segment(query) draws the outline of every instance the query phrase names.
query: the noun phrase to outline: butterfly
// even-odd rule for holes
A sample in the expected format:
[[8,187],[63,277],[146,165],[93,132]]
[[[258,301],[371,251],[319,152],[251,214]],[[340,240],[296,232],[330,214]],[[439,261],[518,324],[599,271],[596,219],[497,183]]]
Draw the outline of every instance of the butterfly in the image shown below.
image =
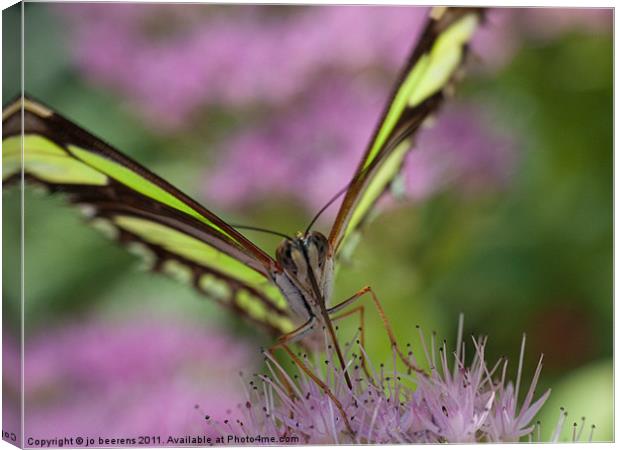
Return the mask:
[[331,301],[334,270],[343,255],[350,252],[376,203],[400,173],[406,155],[413,146],[415,134],[436,112],[461,75],[468,52],[468,44],[483,18],[483,11],[475,8],[434,8],[396,83],[371,140],[347,186],[342,203],[328,235],[312,229],[283,240],[272,257],[248,239],[237,229],[154,173],[45,105],[24,95],[3,109],[3,181],[8,184],[22,179],[40,184],[53,193],[61,193],[85,212],[91,224],[108,232],[129,250],[150,260],[154,271],[171,275],[191,283],[196,290],[287,341],[299,341],[318,326],[329,327],[333,335],[330,316],[352,303],[361,293],[332,307]]

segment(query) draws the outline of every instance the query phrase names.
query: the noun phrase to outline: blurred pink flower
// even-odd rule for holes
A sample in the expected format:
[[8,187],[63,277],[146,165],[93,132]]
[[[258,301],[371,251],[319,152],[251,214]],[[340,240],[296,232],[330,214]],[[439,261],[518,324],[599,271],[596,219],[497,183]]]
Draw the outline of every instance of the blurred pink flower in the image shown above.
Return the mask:
[[414,149],[409,155],[405,168],[405,179],[408,195],[415,200],[422,200],[442,190],[458,188],[460,194],[472,194],[504,187],[508,182],[517,162],[517,145],[515,136],[508,132],[500,130],[492,115],[480,107],[465,104],[451,103],[439,114],[436,124],[431,128],[421,132]]
[[[399,67],[427,15],[427,7],[325,6],[251,6],[173,5],[72,3],[53,6],[69,24],[71,46],[76,64],[93,82],[118,90],[160,127],[178,128],[195,112],[207,106],[244,107],[256,103],[278,105],[295,100],[299,94],[307,91],[323,75],[335,72],[353,77],[365,71],[393,72]],[[514,8],[490,10],[487,25],[481,29],[473,44],[474,51],[491,68],[508,62],[525,37],[547,38],[572,30],[580,30],[590,33],[610,33],[612,9]]]
[[595,35],[610,35],[612,30],[613,12],[612,8],[565,8],[541,7],[539,8],[493,8],[488,11],[486,25],[479,30],[473,41],[473,46],[482,63],[477,66],[476,70],[491,70],[499,68],[508,63],[526,40],[549,40],[570,32],[580,32]]
[[[426,15],[427,8],[397,7],[297,7],[291,6],[269,7],[260,6],[228,7],[205,5],[179,5],[175,8],[150,5],[69,4],[56,7],[68,20],[73,33],[75,63],[95,82],[117,89],[137,103],[150,119],[171,127],[179,126],[188,115],[206,105],[242,106],[257,102],[276,104],[289,101],[315,81],[322,73],[334,70],[347,71],[352,75],[372,66],[398,67]],[[157,20],[173,30],[159,39],[147,32],[149,23]],[[199,23],[186,19],[191,15],[202,18]],[[178,27],[173,26],[180,14],[184,19]]]
[[548,8],[523,8],[519,25],[526,33],[538,38],[550,39],[555,37],[560,34],[578,30],[592,34],[607,34],[611,33],[613,25],[613,8]]
[[205,194],[210,201],[229,206],[239,206],[247,202],[254,202],[268,197],[274,192],[284,194],[301,201],[312,210],[319,208],[335,193],[347,184],[370,136],[384,99],[382,90],[370,90],[361,83],[348,83],[333,81],[324,83],[301,108],[293,107],[270,120],[244,132],[221,144],[220,157],[215,165],[205,176]]
[[[162,131],[179,131],[193,114],[213,107],[224,108],[233,114],[244,112],[248,123],[213,145],[218,151],[217,165],[205,175],[204,192],[210,202],[233,207],[282,194],[301,201],[313,213],[348,182],[376,123],[391,83],[429,11],[421,7],[327,6],[245,6],[101,4],[67,4],[54,6],[67,20],[74,39],[73,50],[77,65],[96,83],[118,90]],[[434,129],[421,133],[416,150],[410,155],[405,176],[408,194],[418,200],[455,185],[463,192],[504,186],[516,161],[514,137],[498,132],[489,114],[483,116],[482,109],[460,104],[443,110]],[[471,46],[482,61],[476,70],[494,70],[508,62],[526,39],[544,39],[573,30],[594,33],[610,33],[611,9],[506,8],[489,10],[487,24],[478,31]],[[334,207],[324,217],[334,213]]]
[[[279,116],[223,143],[218,162],[206,175],[204,192],[209,202],[229,206],[238,206],[263,200],[275,192],[288,196],[302,202],[310,212],[315,212],[348,183],[370,138],[384,102],[386,89],[370,88],[362,82],[354,83],[331,81],[323,84],[305,104],[303,109],[284,110]],[[515,145],[512,137],[495,130],[493,120],[476,108],[463,105],[449,105],[439,114],[437,122],[432,128],[422,130],[413,152],[409,155],[405,171],[406,191],[412,199],[421,200],[442,189],[458,186],[464,192],[501,186],[508,180],[515,161]],[[335,214],[335,208],[330,208],[325,217]]]
[[[237,381],[229,376],[255,363],[248,349],[222,332],[190,323],[170,320],[137,319],[120,323],[96,320],[72,324],[40,333],[27,340],[25,356],[25,436],[38,439],[62,436],[121,437],[183,435],[188,434],[203,434],[200,428],[203,418],[196,405],[207,409],[216,417],[223,417],[230,406],[242,400]],[[19,377],[10,376],[5,382],[17,390]]]
[[[352,381],[350,389],[331,345],[319,354],[299,355],[305,369],[286,370],[270,355],[266,353],[267,374],[257,374],[249,383],[247,401],[238,406],[236,413],[240,418],[225,421],[207,416],[207,429],[239,437],[237,443],[256,444],[254,436],[283,437],[296,444],[364,444],[518,442],[524,438],[541,441],[540,423],[533,421],[550,394],[550,389],[537,393],[537,383],[543,366],[541,357],[523,399],[519,399],[519,388],[525,385],[523,370],[525,334],[523,338],[516,379],[513,383],[507,376],[508,359],[502,358],[491,366],[485,356],[487,338],[471,338],[470,343],[463,340],[461,321],[455,350],[450,350],[445,341],[438,343],[433,333],[429,342],[420,329],[419,359],[409,347],[409,362],[416,365],[424,359],[428,369],[425,374],[399,370],[396,365],[397,355],[393,346],[393,368],[380,364],[377,368],[358,342],[343,345],[347,370]],[[563,409],[560,418],[548,439],[557,443],[567,414]],[[572,440],[576,442],[588,437],[575,424]],[[330,395],[315,381],[319,380],[329,389]],[[464,355],[472,346],[473,358]],[[296,393],[294,400],[287,394],[291,390]],[[368,369],[364,370],[362,354]]]

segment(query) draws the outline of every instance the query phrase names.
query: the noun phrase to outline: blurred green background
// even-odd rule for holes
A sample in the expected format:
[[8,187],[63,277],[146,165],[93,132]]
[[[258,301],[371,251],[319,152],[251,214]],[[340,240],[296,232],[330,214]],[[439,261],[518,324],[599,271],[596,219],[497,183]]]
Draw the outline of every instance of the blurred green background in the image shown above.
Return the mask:
[[[537,393],[551,386],[552,394],[540,417],[544,424],[555,424],[560,405],[569,409],[569,422],[584,416],[597,426],[595,440],[612,440],[612,242],[612,180],[613,169],[612,38],[610,33],[587,33],[576,28],[544,40],[526,39],[507,63],[495,71],[475,73],[461,86],[460,99],[492,106],[497,121],[518,137],[518,164],[507,188],[469,198],[458,195],[458,186],[446,189],[422,201],[410,202],[386,212],[370,224],[352,265],[341,269],[335,284],[335,298],[343,298],[369,283],[380,296],[399,338],[417,343],[415,324],[454,342],[459,312],[465,313],[465,334],[488,335],[487,358],[491,361],[508,354],[514,375],[522,333],[527,333],[525,379],[527,383],[542,352],[545,364]],[[112,318],[142,316],[164,312],[204,324],[224,323],[252,347],[270,340],[180,283],[139,270],[137,260],[83,224],[81,217],[59,198],[48,198],[28,188],[25,194],[26,252],[26,337],[51,327],[93,315]],[[211,112],[218,120],[200,124],[200,116],[180,132],[163,133],[138,116],[118,92],[88,79],[73,63],[69,49],[70,31],[47,5],[26,4],[26,90],[201,200],[204,170],[219,157],[207,144],[239,129],[239,124],[219,111]],[[307,224],[313,213],[280,193],[269,201],[229,210],[219,205],[214,211],[229,220],[293,232]],[[19,293],[11,280],[19,279],[19,265],[13,260],[19,245],[19,230],[8,220],[4,224],[4,310],[16,315]],[[375,314],[367,314],[368,348],[374,361],[391,360],[385,335]],[[19,62],[15,35],[18,31],[17,10],[3,13],[4,61]],[[7,220],[19,214],[19,191],[13,189],[3,193],[3,213]],[[3,103],[11,99],[20,88],[4,62]],[[279,239],[261,235],[249,236],[268,251],[275,248]],[[353,321],[344,327],[352,331],[357,325]]]

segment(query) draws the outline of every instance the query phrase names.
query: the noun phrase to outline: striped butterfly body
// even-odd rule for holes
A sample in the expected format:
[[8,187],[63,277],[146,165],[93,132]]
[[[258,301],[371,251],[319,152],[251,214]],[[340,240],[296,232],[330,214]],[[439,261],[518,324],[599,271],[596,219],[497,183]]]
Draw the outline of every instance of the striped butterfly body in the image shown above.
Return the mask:
[[190,282],[197,290],[276,335],[288,335],[298,340],[318,325],[331,327],[329,318],[334,268],[339,258],[353,246],[373,207],[400,172],[406,154],[413,146],[413,137],[426,120],[435,113],[459,76],[467,55],[467,46],[482,17],[482,11],[474,8],[435,8],[403,69],[372,138],[350,182],[332,228],[327,236],[317,231],[307,231],[281,243],[273,257],[259,248],[232,226],[163,179],[48,107],[24,96],[3,109],[3,180],[6,184],[23,179],[43,185],[53,192],[60,192],[86,212],[90,223],[106,230],[130,250],[152,260],[152,269]]
[[327,238],[319,232],[315,231],[304,235],[300,234],[294,239],[287,239],[281,243],[276,252],[276,259],[279,265],[283,270],[272,274],[273,280],[288,301],[290,307],[297,316],[304,317],[308,320],[321,316],[321,304],[328,306],[331,298],[333,271],[333,259]]

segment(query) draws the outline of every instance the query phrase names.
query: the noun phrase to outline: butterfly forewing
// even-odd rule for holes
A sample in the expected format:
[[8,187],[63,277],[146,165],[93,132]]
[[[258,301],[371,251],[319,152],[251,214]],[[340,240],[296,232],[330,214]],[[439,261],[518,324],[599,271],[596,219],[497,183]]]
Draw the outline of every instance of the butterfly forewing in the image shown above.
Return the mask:
[[106,230],[129,249],[151,260],[153,269],[191,283],[196,289],[276,333],[288,332],[293,328],[284,298],[270,281],[270,271],[276,263],[272,258],[215,215],[159,177],[105,143],[48,108],[30,99],[18,99],[3,110],[3,182],[20,179],[23,164],[24,178],[44,185],[53,192],[61,192],[86,212],[93,225]]
[[334,252],[348,253],[349,248],[356,240],[357,232],[368,216],[376,202],[400,173],[406,155],[413,145],[413,137],[423,124],[439,107],[463,65],[467,51],[467,45],[482,17],[482,10],[471,8],[434,8],[426,25],[403,70],[388,102],[380,121],[352,179],[331,231],[329,239]]
[[[133,252],[141,254],[151,261],[153,270],[166,273],[192,284],[196,289],[276,333],[282,334],[290,331],[293,326],[286,300],[273,282],[275,275],[284,276],[280,265],[224,221],[159,177],[97,138],[45,106],[28,98],[20,98],[3,110],[3,182],[10,182],[23,177],[42,184],[54,192],[62,192],[87,212],[93,225],[106,230]],[[482,17],[481,10],[470,8],[435,8],[394,89],[380,121],[351,181],[329,237],[329,248],[342,256],[344,248],[355,242],[360,227],[366,220],[376,202],[400,172],[405,156],[412,146],[414,134],[439,107],[463,64],[469,40]],[[318,300],[325,301],[324,292],[314,292]],[[331,264],[325,283],[331,286]],[[318,260],[308,260],[309,265],[316,264]],[[308,309],[304,299],[302,313]],[[326,259],[331,263],[333,252]]]

